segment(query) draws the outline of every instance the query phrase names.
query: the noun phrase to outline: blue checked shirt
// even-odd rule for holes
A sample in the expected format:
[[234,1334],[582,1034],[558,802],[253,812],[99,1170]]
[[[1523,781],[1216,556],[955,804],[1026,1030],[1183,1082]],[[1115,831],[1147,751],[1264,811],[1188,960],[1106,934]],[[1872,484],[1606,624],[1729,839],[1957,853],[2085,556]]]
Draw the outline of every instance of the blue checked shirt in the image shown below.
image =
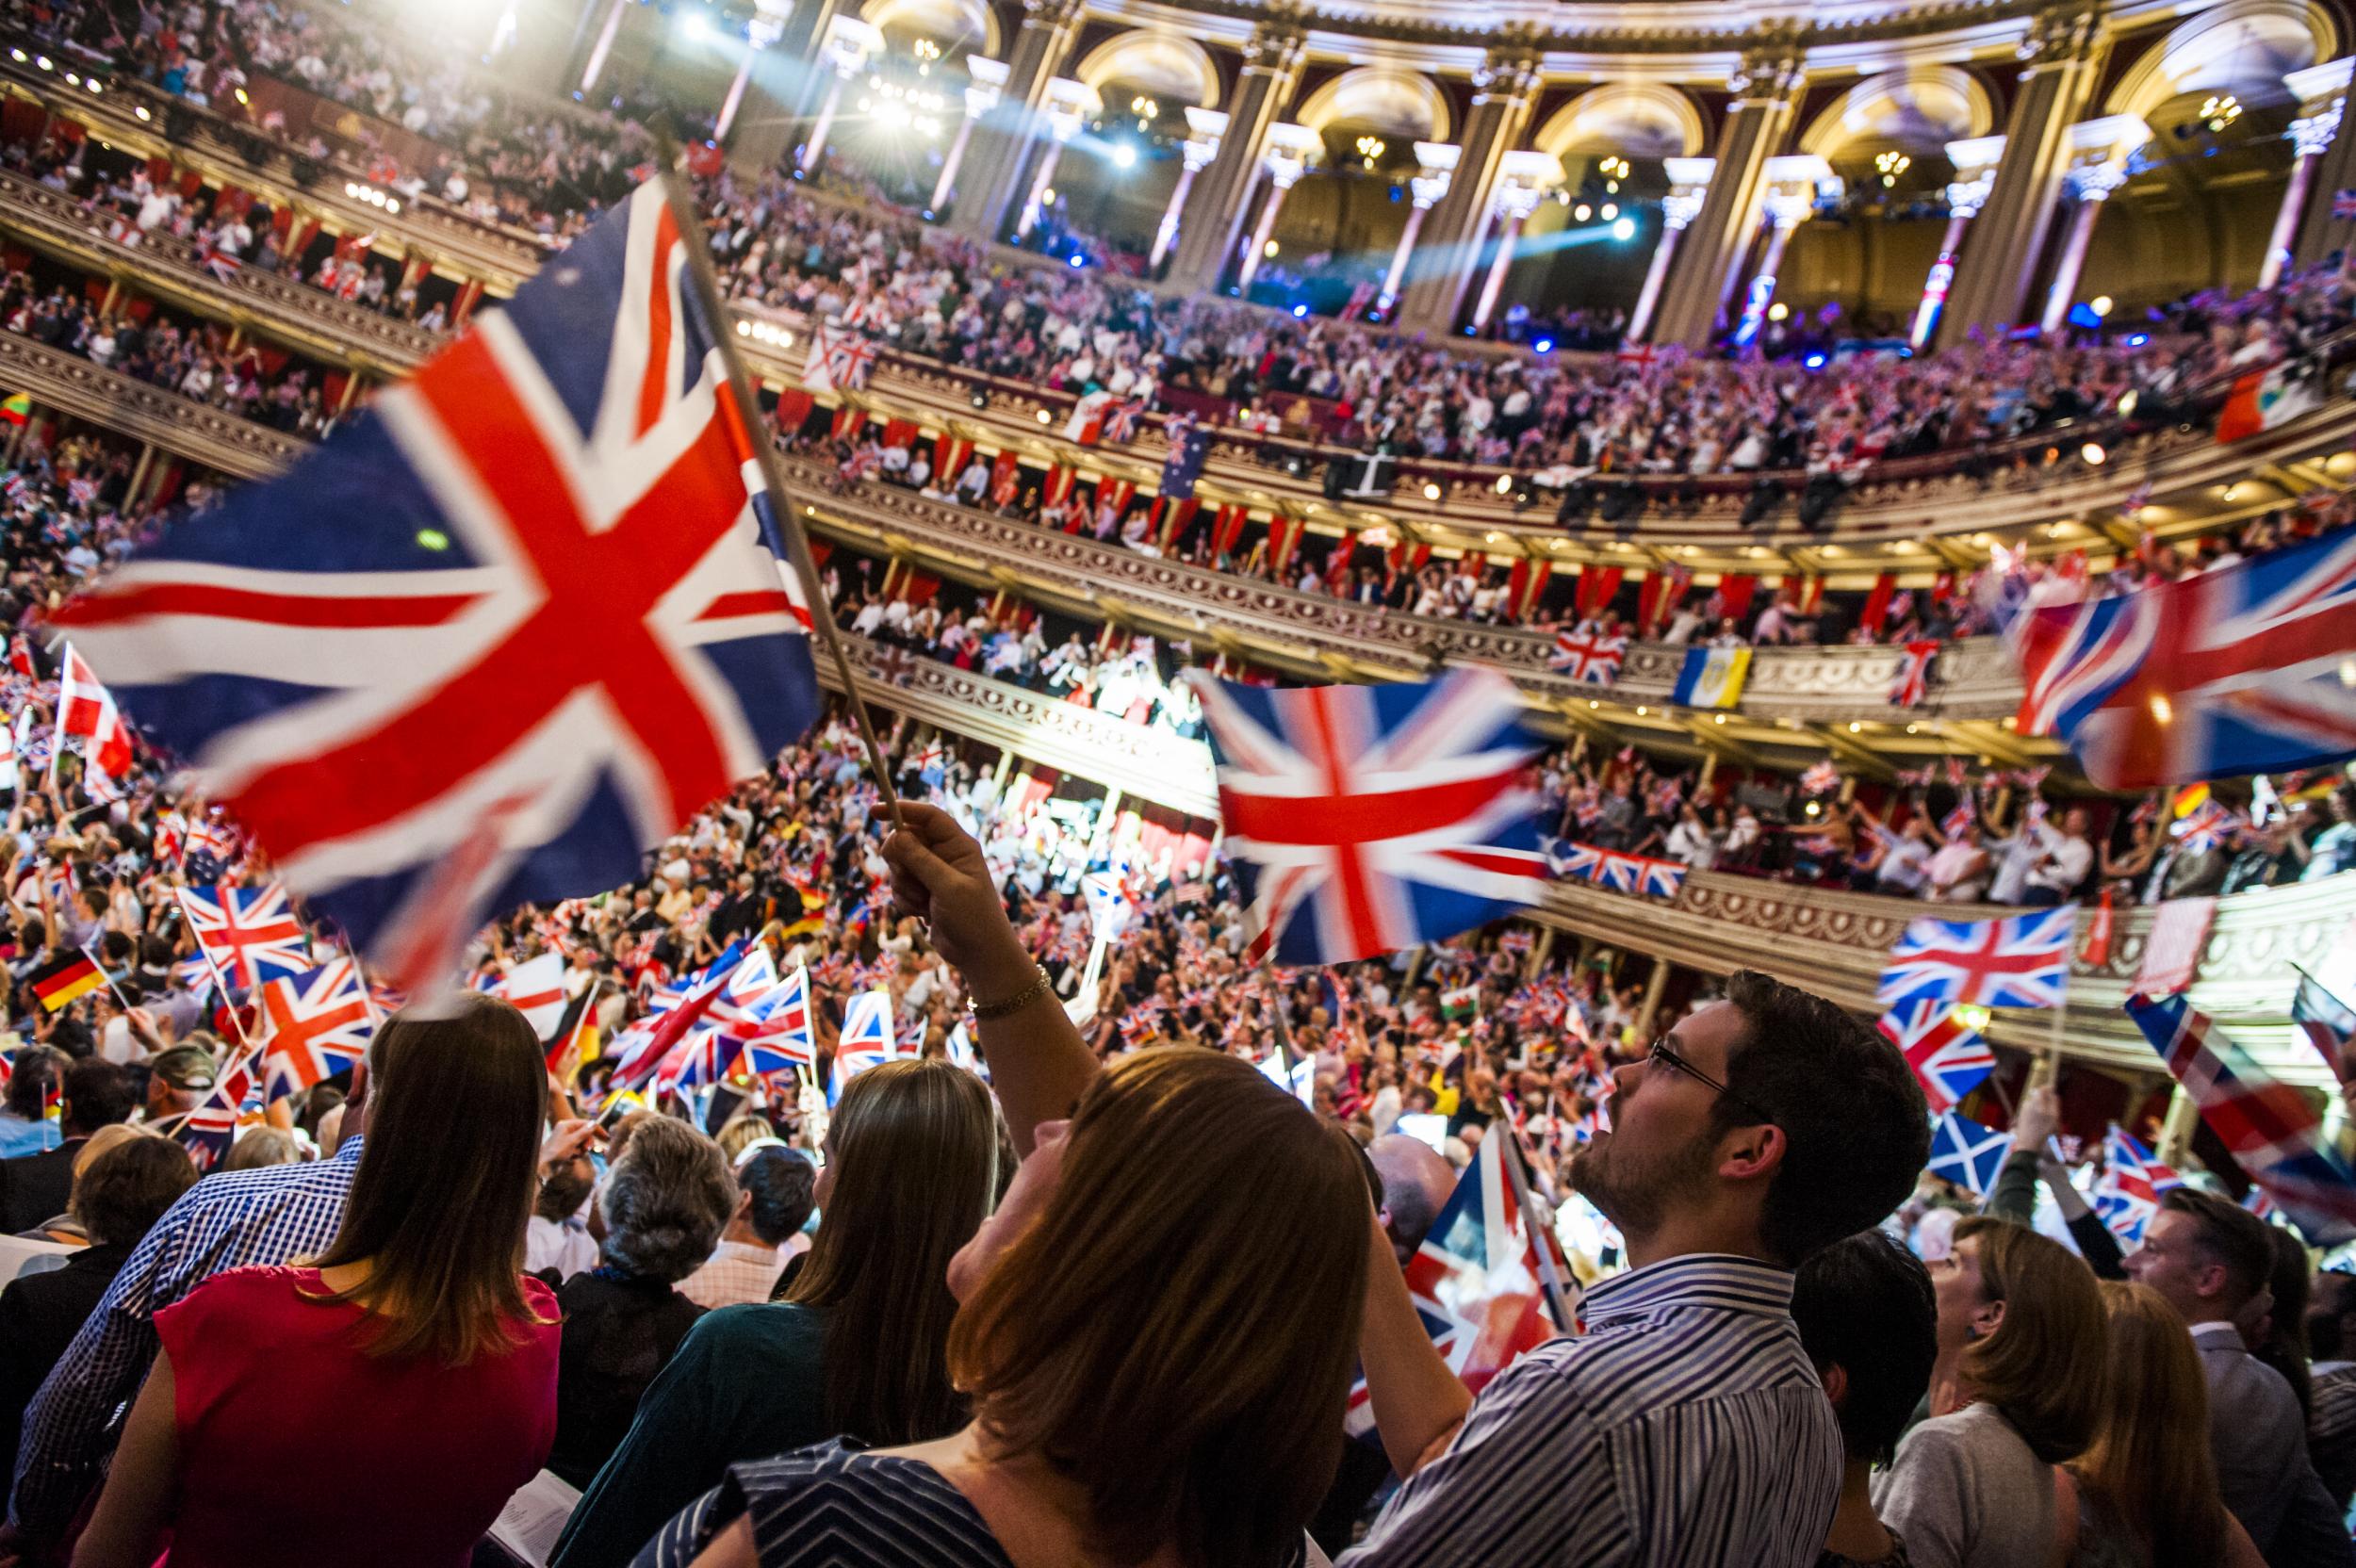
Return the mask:
[[1552,1341],[1526,1355],[1486,1384],[1449,1447],[1408,1478],[1341,1568],[1537,1568],[1537,1564],[1595,1568],[1808,1568],[1818,1560],[1838,1501],[1844,1458],[1836,1419],[1790,1318],[1792,1274],[1739,1257],[1692,1254],[1640,1268],[1595,1285],[1579,1303],[1584,1334]]
[[90,1489],[100,1480],[115,1442],[115,1416],[135,1397],[159,1347],[152,1315],[177,1301],[216,1273],[241,1266],[279,1265],[325,1250],[339,1228],[364,1140],[346,1140],[332,1160],[217,1175],[200,1181],[169,1210],[137,1247],[27,1409],[14,1483],[10,1521],[36,1542],[60,1536]]

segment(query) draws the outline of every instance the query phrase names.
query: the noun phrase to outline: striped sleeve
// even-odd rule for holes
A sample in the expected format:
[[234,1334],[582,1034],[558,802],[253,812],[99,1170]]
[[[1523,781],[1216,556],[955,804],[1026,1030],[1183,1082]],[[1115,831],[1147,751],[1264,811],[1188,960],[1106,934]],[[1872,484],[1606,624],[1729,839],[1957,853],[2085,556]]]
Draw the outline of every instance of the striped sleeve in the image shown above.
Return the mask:
[[1602,1568],[1626,1562],[1632,1539],[1607,1446],[1560,1374],[1546,1361],[1527,1357],[1494,1379],[1481,1394],[1451,1446],[1407,1479],[1381,1515],[1365,1544],[1344,1556],[1339,1568],[1413,1568],[1416,1565],[1480,1563],[1485,1568],[1572,1562]]

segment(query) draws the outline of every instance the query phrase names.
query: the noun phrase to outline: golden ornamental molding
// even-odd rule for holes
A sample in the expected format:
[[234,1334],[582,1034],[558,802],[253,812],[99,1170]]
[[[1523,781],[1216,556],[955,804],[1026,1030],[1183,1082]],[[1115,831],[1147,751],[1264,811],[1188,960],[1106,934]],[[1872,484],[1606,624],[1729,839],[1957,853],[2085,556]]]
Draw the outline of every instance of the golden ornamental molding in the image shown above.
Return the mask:
[[36,403],[123,433],[236,479],[256,479],[273,474],[309,448],[310,443],[48,347],[20,335],[0,331],[0,382],[24,392]]

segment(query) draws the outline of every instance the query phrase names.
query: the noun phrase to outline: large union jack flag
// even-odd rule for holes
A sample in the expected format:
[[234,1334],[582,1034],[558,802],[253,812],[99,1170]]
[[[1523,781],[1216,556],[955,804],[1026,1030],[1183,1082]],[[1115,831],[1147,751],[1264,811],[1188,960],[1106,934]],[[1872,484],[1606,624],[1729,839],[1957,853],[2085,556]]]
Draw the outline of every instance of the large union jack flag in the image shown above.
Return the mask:
[[2341,679],[2342,665],[2356,653],[2356,533],[2342,531],[2211,572],[2127,595],[2041,610],[2019,623],[2016,646],[2025,693],[2017,724],[2022,733],[2063,735],[2096,784],[2121,790],[2312,766],[2356,754],[2356,689]]
[[1496,671],[1461,671],[1428,684],[1265,689],[1193,677],[1216,753],[1225,843],[1244,900],[1249,960],[1305,965],[1361,958],[1444,939],[1543,900],[1547,879],[1535,814],[1538,795],[1524,775],[1539,743],[1521,724],[1519,700],[1511,680]]
[[[1553,1337],[1573,1331],[1577,1295],[1553,1236],[1534,1221],[1515,1139],[1510,1134],[1484,1138],[1417,1252],[1405,1266],[1406,1282],[1425,1327],[1451,1370],[1476,1394],[1515,1359]],[[1373,1430],[1368,1387],[1361,1377],[1350,1392],[1347,1423],[1353,1434]]]
[[1931,1113],[1939,1115],[1951,1109],[1992,1073],[1995,1059],[1982,1037],[1955,1018],[1953,1002],[1923,996],[1891,1010],[1880,1019],[1880,1030],[1899,1046],[1922,1086]]
[[172,529],[57,616],[151,738],[190,764],[205,794],[232,811],[270,852],[288,889],[337,922],[376,969],[404,924],[466,925],[512,906],[604,890],[636,875],[643,852],[801,733],[819,708],[805,609],[778,569],[785,553],[713,334],[688,284],[686,245],[657,184],[645,185],[547,265],[515,297],[277,481]]
[[1609,635],[1595,629],[1563,629],[1557,634],[1554,649],[1548,658],[1549,667],[1579,683],[1612,686],[1624,662],[1628,641],[1627,635]]
[[309,973],[271,981],[259,991],[257,1022],[262,1040],[266,1100],[273,1101],[301,1092],[359,1062],[375,1029],[375,1015],[356,964],[350,957],[340,957]]
[[2104,1170],[2092,1194],[2093,1210],[2124,1247],[2139,1246],[2150,1220],[2158,1211],[2160,1194],[2184,1183],[2179,1175],[2135,1138],[2114,1124],[2104,1139]]
[[263,888],[188,887],[180,890],[181,906],[201,947],[229,988],[243,988],[303,972],[314,967],[305,935],[290,908],[285,889],[274,883]]
[[2287,1209],[2328,1215],[2340,1222],[2356,1222],[2356,1175],[2323,1135],[2321,1112],[2299,1089],[2277,1080],[2180,994],[2158,999],[2137,994],[2127,1000],[2127,1011],[2200,1110],[2202,1119],[2248,1173]]
[[2068,979],[2077,906],[2065,906],[1998,920],[1955,923],[1925,918],[1910,923],[1890,954],[1876,998],[1886,1009],[1922,998],[1999,1007],[2061,1006]]

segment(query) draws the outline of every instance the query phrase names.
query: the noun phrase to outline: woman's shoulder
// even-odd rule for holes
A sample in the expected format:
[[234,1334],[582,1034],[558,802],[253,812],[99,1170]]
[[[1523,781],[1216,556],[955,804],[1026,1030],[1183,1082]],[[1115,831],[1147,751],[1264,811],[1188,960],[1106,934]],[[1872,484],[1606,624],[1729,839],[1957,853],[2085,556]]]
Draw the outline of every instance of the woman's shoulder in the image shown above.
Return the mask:
[[[748,1522],[761,1568],[803,1568],[850,1560],[890,1568],[1009,1568],[1011,1563],[977,1511],[940,1472],[916,1459],[859,1451],[835,1440],[762,1460],[730,1466],[720,1487],[690,1511],[695,1527],[680,1545],[699,1547],[741,1517]],[[651,1559],[663,1568],[692,1560],[692,1555]],[[656,1542],[658,1547],[669,1544],[681,1518]]]
[[305,1299],[325,1295],[318,1271],[287,1265],[235,1267],[210,1276],[178,1300],[155,1311],[154,1322],[166,1349],[202,1338],[214,1344],[213,1325],[232,1325],[246,1334],[280,1334],[303,1319],[293,1317],[287,1309],[309,1303]]

